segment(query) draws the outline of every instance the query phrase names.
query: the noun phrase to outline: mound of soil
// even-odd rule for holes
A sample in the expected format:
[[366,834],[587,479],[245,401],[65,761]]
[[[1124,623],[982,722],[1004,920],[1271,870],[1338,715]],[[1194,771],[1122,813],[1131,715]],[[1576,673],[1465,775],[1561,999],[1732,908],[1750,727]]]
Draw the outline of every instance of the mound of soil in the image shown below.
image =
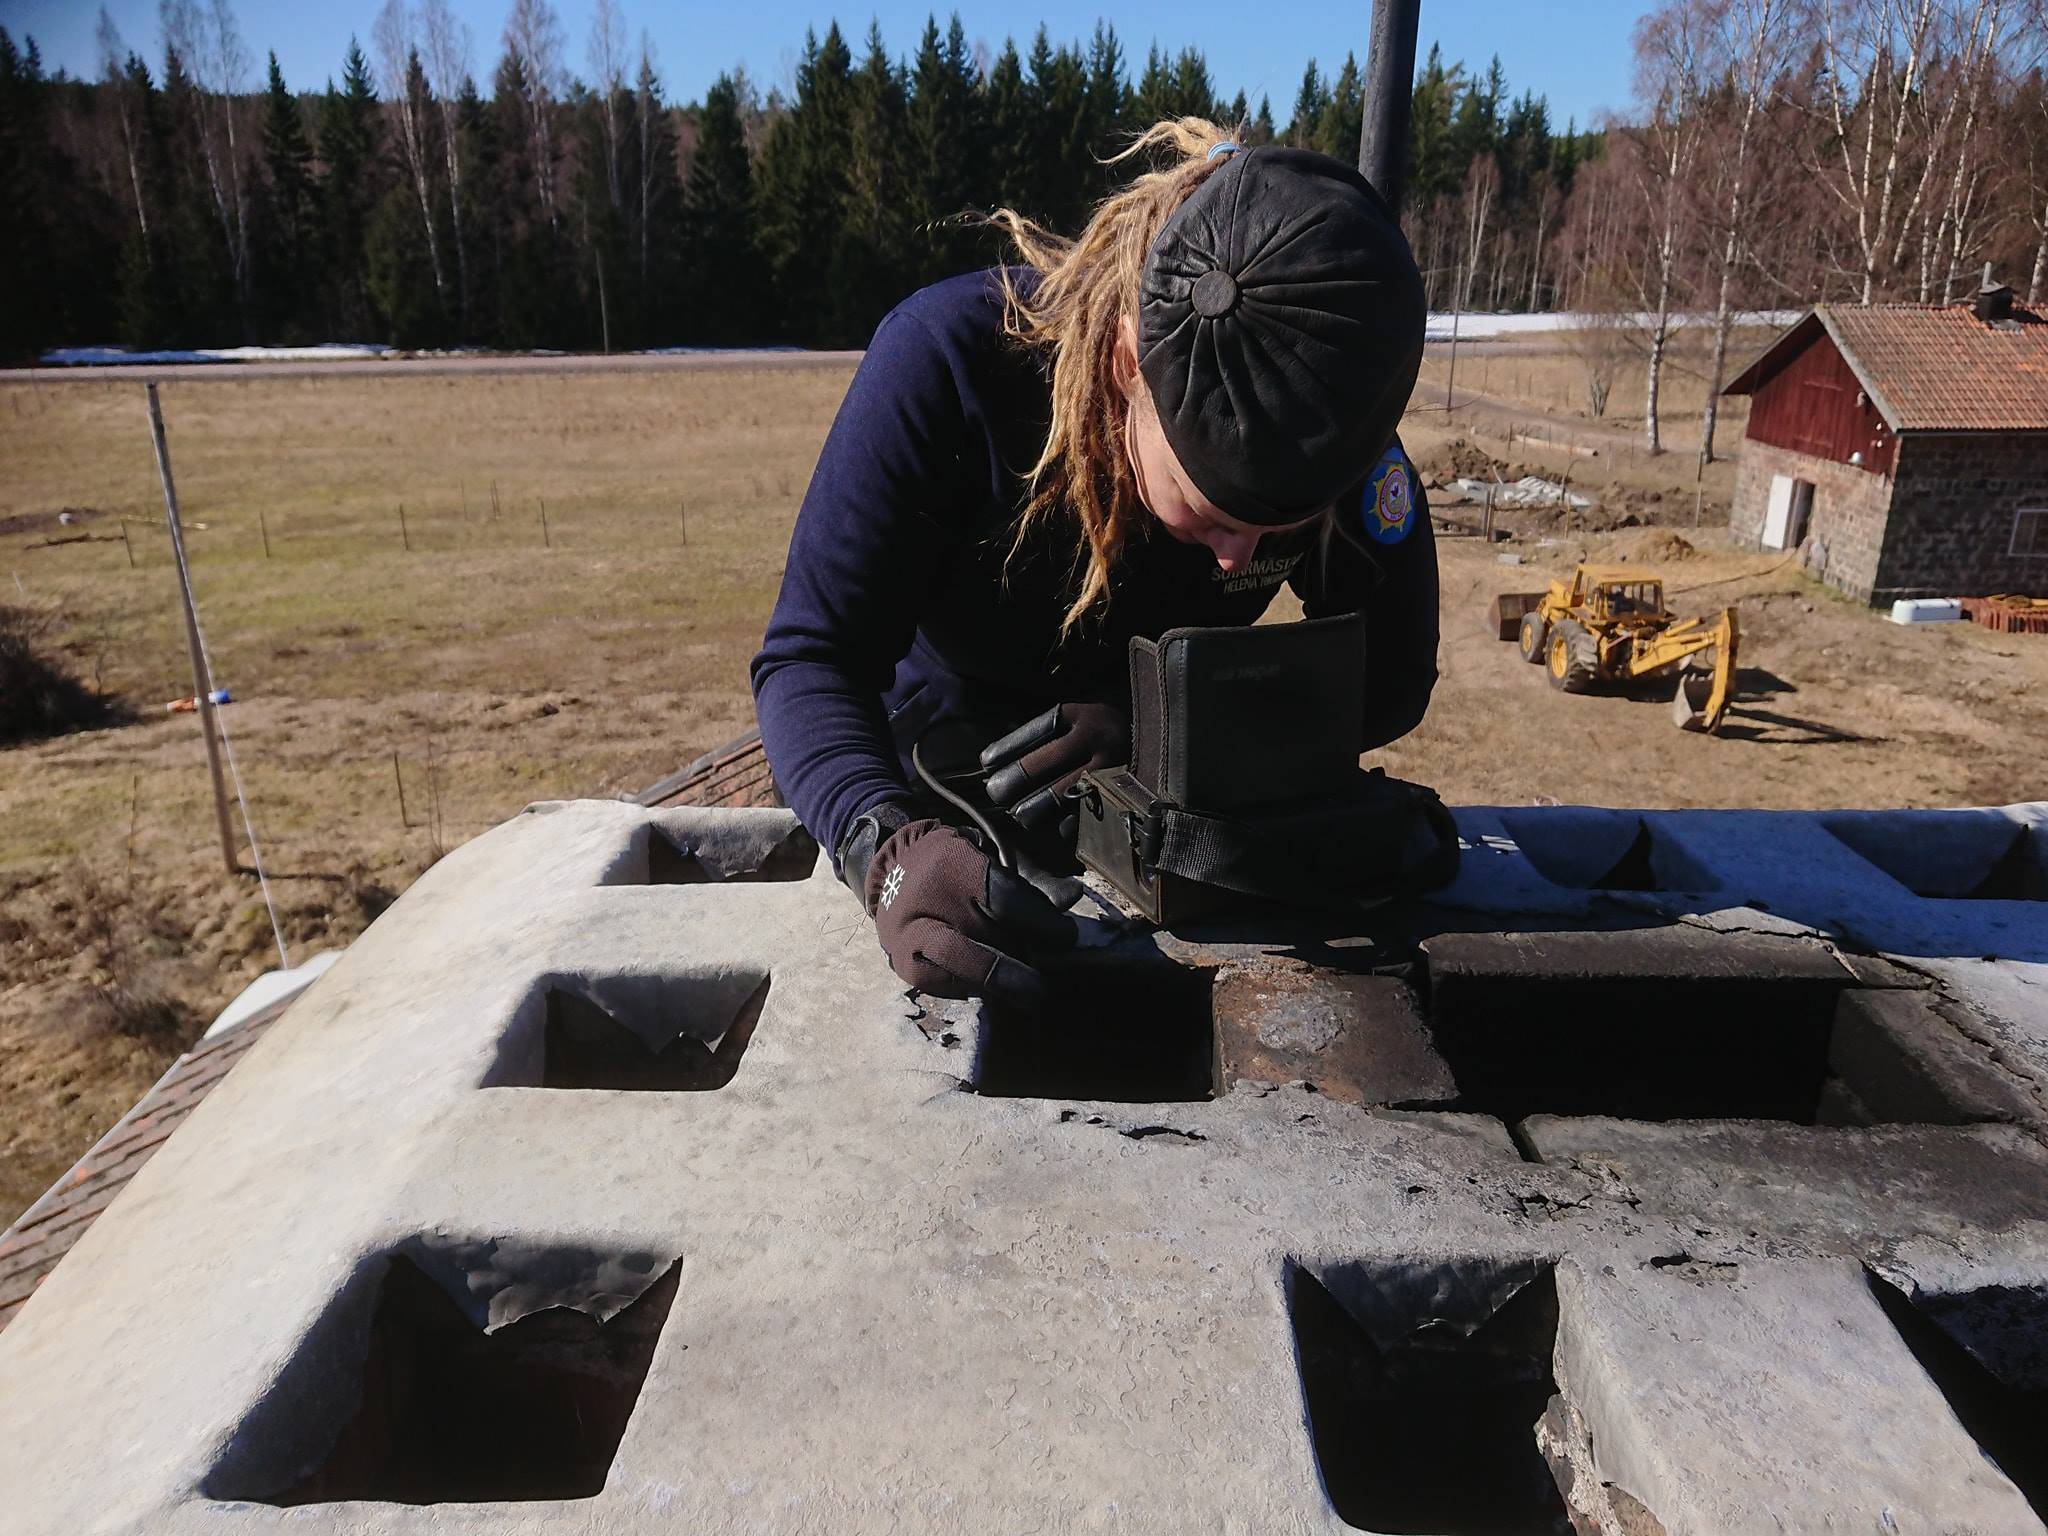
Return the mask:
[[1511,479],[1506,466],[1482,448],[1462,436],[1425,452],[1417,462],[1428,483],[1439,486],[1461,477]]
[[1669,529],[1654,527],[1633,527],[1624,530],[1603,542],[1600,559],[1650,566],[1677,564],[1697,558],[1699,552],[1691,542]]

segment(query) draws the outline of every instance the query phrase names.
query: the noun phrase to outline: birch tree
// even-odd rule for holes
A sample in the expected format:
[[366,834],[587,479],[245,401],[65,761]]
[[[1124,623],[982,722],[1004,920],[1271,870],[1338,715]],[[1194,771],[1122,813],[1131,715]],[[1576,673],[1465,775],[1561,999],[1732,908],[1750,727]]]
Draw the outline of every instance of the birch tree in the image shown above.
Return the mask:
[[221,228],[236,297],[246,333],[251,325],[252,277],[249,258],[248,213],[238,121],[250,61],[228,0],[212,0],[204,12],[195,0],[161,0],[160,17],[167,49],[183,60],[191,75],[198,112],[198,139],[209,190]]
[[1640,201],[1644,235],[1635,275],[1642,303],[1647,355],[1644,437],[1651,454],[1663,452],[1660,408],[1661,386],[1673,324],[1681,240],[1701,128],[1699,17],[1688,8],[1677,7],[1646,17],[1636,28],[1637,94],[1649,111],[1647,121],[1631,138],[1633,178]]
[[400,142],[422,224],[437,303],[445,310],[445,285],[429,179],[429,159],[424,130],[424,117],[430,103],[420,98],[432,94],[426,88],[418,54],[416,17],[406,0],[385,0],[373,26],[373,40],[387,89],[392,89]]
[[1719,222],[1711,245],[1715,302],[1709,384],[1702,416],[1700,459],[1704,463],[1714,462],[1720,394],[1725,378],[1734,313],[1732,299],[1736,270],[1748,247],[1755,204],[1752,168],[1758,128],[1776,82],[1788,63],[1787,0],[1706,0],[1701,29],[1708,73],[1720,87],[1721,122],[1706,163],[1719,184],[1709,206]]
[[554,104],[561,87],[563,36],[560,20],[550,0],[514,0],[505,28],[504,45],[518,63],[537,199],[552,232],[559,229],[552,117]]
[[471,334],[471,304],[467,240],[464,225],[465,141],[459,119],[460,97],[470,82],[472,36],[468,25],[456,17],[448,0],[421,0],[419,16],[424,62],[431,95],[440,115],[442,156],[450,206],[452,243],[455,257],[460,335],[466,340]]
[[609,200],[614,214],[622,210],[622,191],[619,170],[620,153],[617,114],[619,93],[623,90],[626,53],[623,21],[616,0],[595,0],[586,54],[593,78],[593,90],[598,99]]
[[1816,41],[1822,61],[1817,99],[1810,107],[1827,130],[1817,137],[1813,170],[1840,207],[1852,231],[1860,303],[1873,302],[1892,271],[1891,252],[1904,235],[1906,203],[1916,145],[1916,106],[1922,95],[1935,18],[1935,0],[1808,0],[1803,27]]
[[127,52],[115,23],[103,4],[97,15],[96,40],[100,56],[102,83],[113,100],[135,215],[145,252],[150,238],[148,203],[143,191],[139,138],[141,109],[127,65]]

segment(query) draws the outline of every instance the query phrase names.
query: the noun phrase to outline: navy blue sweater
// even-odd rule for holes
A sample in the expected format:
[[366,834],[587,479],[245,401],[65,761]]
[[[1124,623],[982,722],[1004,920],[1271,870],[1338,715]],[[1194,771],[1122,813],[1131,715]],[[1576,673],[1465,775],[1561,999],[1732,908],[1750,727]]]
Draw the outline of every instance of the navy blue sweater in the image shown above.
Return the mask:
[[832,850],[853,818],[880,803],[910,798],[909,745],[939,720],[963,720],[992,738],[1060,701],[1107,699],[1128,704],[1127,640],[1184,625],[1251,624],[1284,580],[1299,594],[1309,617],[1363,611],[1368,621],[1364,751],[1409,732],[1421,719],[1436,677],[1437,581],[1435,550],[1419,489],[1397,525],[1374,520],[1376,480],[1342,502],[1346,523],[1323,557],[1314,528],[1265,536],[1248,565],[1226,576],[1206,546],[1178,543],[1159,528],[1129,543],[1113,577],[1111,601],[1062,642],[1059,626],[1075,592],[1077,528],[1059,517],[1045,518],[1014,558],[1008,558],[1030,471],[1047,439],[1050,393],[1041,358],[1002,335],[1002,288],[992,272],[946,279],[911,296],[882,321],[842,403],[811,480],[793,534],[781,590],[751,676],[765,745],[778,785],[805,826]]

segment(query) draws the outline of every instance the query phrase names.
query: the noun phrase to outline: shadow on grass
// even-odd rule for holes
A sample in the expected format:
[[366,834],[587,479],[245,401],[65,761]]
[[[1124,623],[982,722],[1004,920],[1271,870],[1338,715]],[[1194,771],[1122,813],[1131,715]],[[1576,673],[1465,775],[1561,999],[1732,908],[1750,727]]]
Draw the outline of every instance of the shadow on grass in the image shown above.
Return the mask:
[[77,679],[57,656],[50,635],[59,617],[52,609],[0,603],[0,747],[15,745],[83,729],[128,723],[136,717],[124,702],[98,692]]

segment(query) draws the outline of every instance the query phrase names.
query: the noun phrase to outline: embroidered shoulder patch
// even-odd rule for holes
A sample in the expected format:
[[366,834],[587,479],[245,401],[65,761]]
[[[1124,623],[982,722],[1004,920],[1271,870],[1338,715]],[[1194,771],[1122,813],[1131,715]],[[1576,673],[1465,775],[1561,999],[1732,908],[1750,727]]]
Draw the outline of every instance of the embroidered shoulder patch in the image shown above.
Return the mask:
[[1400,543],[1411,533],[1415,517],[1412,471],[1403,453],[1397,448],[1388,451],[1374,468],[1367,480],[1363,498],[1362,517],[1365,532],[1376,542],[1389,545]]

